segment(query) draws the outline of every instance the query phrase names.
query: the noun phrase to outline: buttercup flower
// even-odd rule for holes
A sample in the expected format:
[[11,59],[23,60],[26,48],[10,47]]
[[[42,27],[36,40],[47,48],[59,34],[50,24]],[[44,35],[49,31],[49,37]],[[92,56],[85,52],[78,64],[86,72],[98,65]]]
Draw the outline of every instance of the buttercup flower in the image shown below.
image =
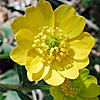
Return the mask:
[[86,21],[84,17],[80,16],[76,16],[76,13],[73,7],[63,4],[53,11],[53,10],[49,2],[44,0],[40,0],[37,5],[37,7],[29,6],[27,9],[26,7],[25,16],[21,16],[17,18],[11,23],[11,27],[13,31],[15,34],[15,39],[18,44],[15,48],[11,51],[10,56],[12,60],[21,65],[25,65],[27,72],[28,79],[31,81],[38,81],[42,79],[47,83],[52,85],[55,86],[62,84],[66,78],[70,79],[74,79],[78,77],[79,75],[79,70],[83,68],[89,64],[89,61],[88,56],[95,43],[95,41],[93,37],[88,33],[87,32],[83,32]]
[[80,71],[80,75],[77,79],[73,80],[65,79],[65,81],[62,85],[54,87],[51,87],[50,92],[51,94],[54,98],[54,100],[99,100],[98,96],[100,95],[100,86],[98,85],[97,84],[97,80],[94,76],[90,75],[88,75],[89,73],[88,69],[83,69]]

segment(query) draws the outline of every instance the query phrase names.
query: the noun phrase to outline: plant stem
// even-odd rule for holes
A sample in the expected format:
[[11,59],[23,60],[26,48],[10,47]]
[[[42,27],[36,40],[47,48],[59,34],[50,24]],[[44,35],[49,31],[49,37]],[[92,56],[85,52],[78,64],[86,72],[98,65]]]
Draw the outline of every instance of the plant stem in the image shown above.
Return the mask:
[[29,92],[35,89],[47,90],[51,87],[47,85],[31,85],[27,86],[29,85],[23,86],[17,85],[5,84],[1,84],[0,82],[0,90],[9,90],[20,91],[24,91]]
[[0,59],[5,59],[9,58],[9,55],[4,54],[0,54]]

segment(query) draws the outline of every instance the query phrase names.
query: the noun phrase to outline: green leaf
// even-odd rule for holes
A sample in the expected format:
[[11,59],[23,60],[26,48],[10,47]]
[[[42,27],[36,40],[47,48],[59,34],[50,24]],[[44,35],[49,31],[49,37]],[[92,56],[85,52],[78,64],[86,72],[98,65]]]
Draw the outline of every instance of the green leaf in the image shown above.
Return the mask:
[[[7,91],[6,97],[5,100],[21,100],[17,93],[14,91]],[[24,100],[25,100],[25,99],[24,98]]]
[[19,76],[20,83],[24,84],[22,85],[26,84],[30,84],[30,83],[27,78],[27,74],[26,70],[24,66],[21,66],[15,65],[16,68]]
[[7,43],[3,43],[2,46],[2,52],[5,54],[9,54],[11,50],[11,46]]
[[4,32],[4,33],[6,37],[8,40],[8,42],[13,35],[13,33],[10,27],[5,25],[4,26],[4,27],[0,29]]
[[4,79],[16,74],[17,74],[16,71],[12,70],[11,70],[7,71],[7,72],[3,74],[3,78],[1,79]]
[[9,71],[7,71],[4,75],[4,77],[0,79],[1,83],[10,84],[19,84],[19,78],[17,73],[15,72],[17,71],[11,70]]
[[4,95],[3,97],[2,92],[0,92],[0,100],[5,100],[6,95],[5,97]]
[[17,93],[22,100],[32,100],[29,96],[24,93],[20,91],[17,91]]
[[3,42],[3,37],[1,33],[0,36],[0,46]]
[[94,0],[82,0],[81,5],[84,7],[86,7],[90,5],[93,1]]

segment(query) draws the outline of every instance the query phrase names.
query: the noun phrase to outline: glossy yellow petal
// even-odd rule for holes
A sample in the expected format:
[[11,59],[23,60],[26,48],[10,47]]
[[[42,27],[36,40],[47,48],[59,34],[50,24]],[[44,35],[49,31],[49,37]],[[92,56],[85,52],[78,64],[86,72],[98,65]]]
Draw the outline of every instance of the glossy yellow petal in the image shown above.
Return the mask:
[[73,38],[79,35],[80,35],[83,30],[85,26],[86,22],[85,18],[81,16],[73,16],[66,18],[63,23],[62,23],[60,27],[63,31],[63,33],[67,36],[68,36],[69,39]]
[[25,18],[24,16],[21,16],[16,18],[12,21],[11,26],[13,33],[17,34],[16,33],[22,28],[25,28],[26,27]]
[[49,73],[50,67],[51,66],[45,66],[43,73],[40,79],[42,79]]
[[78,77],[79,75],[79,67],[77,63],[75,63],[77,62],[72,59],[68,57],[67,57],[63,59],[62,60],[62,61],[58,63],[59,62],[55,63],[56,70],[63,76],[70,79],[74,79]]
[[37,8],[39,8],[43,15],[45,20],[45,26],[49,26],[54,27],[54,15],[53,10],[51,4],[47,1],[43,0],[39,0],[38,5],[37,3]]
[[27,71],[27,79],[28,77],[29,81],[33,81],[32,75],[33,74]]
[[31,81],[39,81],[43,79],[48,73],[50,68],[50,66],[45,66],[47,67],[43,67],[42,70],[41,70],[37,73],[33,73],[27,72],[28,79]]
[[71,6],[64,4],[56,8],[54,12],[55,16],[55,26],[59,26],[68,16],[76,15],[76,13],[75,9]]
[[87,65],[88,67],[89,62],[89,58],[87,56],[87,58],[80,60],[76,60],[77,63],[79,67],[79,69],[82,69],[86,67]]
[[43,26],[45,21],[44,20],[43,14],[42,13],[39,9],[34,7],[35,6],[30,6],[28,7],[27,7],[25,12],[26,22],[28,28],[35,33],[38,33],[39,31],[39,27]]
[[32,73],[37,73],[43,68],[43,64],[41,60],[43,59],[39,56],[41,55],[38,55],[38,54],[35,50],[31,49],[33,50],[29,50],[26,60],[26,65],[25,66],[27,71],[28,71]]
[[[83,32],[82,34],[81,32],[81,35],[77,37],[76,38],[71,40],[70,43],[70,44],[72,51],[70,51],[70,56],[74,58],[75,59],[85,59],[87,56],[88,58],[88,56],[91,51],[91,50],[93,47],[95,43],[95,39],[88,33],[87,32]],[[72,52],[73,52],[73,53],[72,54]]]
[[38,81],[42,79],[41,77],[42,77],[44,70],[44,68],[42,69],[37,73],[35,73],[35,74],[27,71],[27,76],[30,82],[31,81]]
[[45,82],[51,85],[56,86],[60,85],[64,82],[65,78],[58,73],[53,67],[53,65],[49,67],[51,67],[51,68],[49,72],[45,78],[44,79]]
[[27,29],[21,29],[20,32],[19,30],[15,36],[16,42],[22,47],[26,49],[32,48],[33,40],[34,40],[34,36],[33,32]]
[[20,65],[25,65],[26,61],[27,51],[28,53],[28,51],[24,49],[17,45],[18,46],[14,47],[10,53],[10,57],[12,60]]

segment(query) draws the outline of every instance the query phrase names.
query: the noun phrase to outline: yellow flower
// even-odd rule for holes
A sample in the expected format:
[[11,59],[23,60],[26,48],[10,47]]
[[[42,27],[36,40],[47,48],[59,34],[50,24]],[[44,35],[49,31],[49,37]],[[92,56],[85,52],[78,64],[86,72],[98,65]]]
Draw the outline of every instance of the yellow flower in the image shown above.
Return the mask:
[[53,10],[49,2],[44,0],[40,0],[37,5],[37,7],[29,6],[31,7],[26,8],[25,15],[20,17],[16,18],[11,24],[12,29],[15,34],[15,38],[18,45],[11,51],[10,56],[12,60],[21,65],[25,65],[27,72],[28,79],[31,81],[38,81],[42,79],[47,83],[56,86],[61,84],[64,82],[65,78],[72,79],[73,79],[77,78],[79,74],[79,70],[83,68],[89,64],[89,61],[88,56],[91,50],[95,43],[95,41],[93,37],[88,33],[87,32],[83,32],[86,21],[84,17],[80,16],[76,16],[76,13],[73,7],[64,4],[60,6],[54,11]]
[[51,95],[55,98],[52,100],[99,100],[98,96],[100,95],[100,86],[96,83],[98,83],[96,78],[94,76],[90,75],[87,74],[89,74],[89,70],[87,69],[83,69],[80,71],[80,75],[77,79],[73,80],[65,79],[64,83],[59,86],[54,86],[50,88],[50,91]]

